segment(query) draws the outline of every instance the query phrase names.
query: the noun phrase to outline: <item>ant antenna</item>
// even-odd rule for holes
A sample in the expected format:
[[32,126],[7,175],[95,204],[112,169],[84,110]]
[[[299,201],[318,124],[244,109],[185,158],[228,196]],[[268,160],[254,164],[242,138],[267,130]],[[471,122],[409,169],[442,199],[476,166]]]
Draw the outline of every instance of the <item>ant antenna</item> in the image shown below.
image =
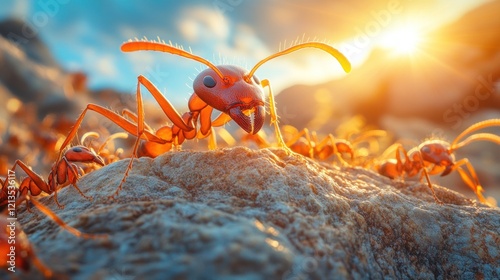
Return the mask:
[[[257,69],[263,64],[268,61],[272,59],[301,49],[310,47],[320,49],[330,54],[337,59],[346,73],[350,72],[351,68],[351,64],[345,56],[336,49],[329,45],[323,43],[313,42],[307,42],[309,43],[304,43],[293,46],[269,56],[258,62],[252,69],[249,74],[245,76],[245,79],[248,80],[252,77]],[[286,42],[283,45],[285,46]]]
[[472,125],[459,134],[451,144],[450,151],[453,151],[457,149],[467,145],[472,142],[481,140],[490,141],[495,143],[500,144],[500,136],[494,134],[488,133],[479,133],[472,135],[468,137],[464,140],[460,142],[459,141],[468,134],[483,128],[494,126],[500,126],[500,119],[489,119],[491,120],[486,120]]
[[130,41],[124,43],[121,47],[121,51],[125,52],[142,51],[140,50],[149,51],[149,50],[156,51],[165,52],[177,55],[194,60],[200,62],[204,64],[213,70],[224,82],[230,82],[217,67],[213,64],[207,60],[201,57],[192,54],[179,48],[162,43],[157,42],[145,41]]

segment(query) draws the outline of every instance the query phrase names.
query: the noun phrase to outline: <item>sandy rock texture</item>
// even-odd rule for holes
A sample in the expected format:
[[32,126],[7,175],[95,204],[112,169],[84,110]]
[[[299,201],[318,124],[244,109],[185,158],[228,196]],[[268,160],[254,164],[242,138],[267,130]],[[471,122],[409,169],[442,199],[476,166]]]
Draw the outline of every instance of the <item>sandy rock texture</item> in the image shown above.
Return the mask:
[[[84,279],[417,279],[498,279],[500,275],[500,210],[481,205],[445,188],[435,186],[436,192],[446,205],[436,205],[426,184],[396,182],[360,168],[323,166],[297,155],[288,155],[281,149],[250,150],[243,147],[204,152],[169,152],[155,159],[143,158],[136,160],[122,191],[115,201],[107,200],[120,181],[128,160],[106,166],[81,178],[78,185],[86,194],[94,197],[94,201],[87,201],[72,188],[60,190],[59,197],[66,209],[58,210],[50,196],[40,199],[71,225],[86,232],[110,234],[108,240],[89,240],[77,238],[62,230],[41,214],[20,211],[19,219],[40,257],[60,278]],[[41,277],[35,269],[21,277]]]

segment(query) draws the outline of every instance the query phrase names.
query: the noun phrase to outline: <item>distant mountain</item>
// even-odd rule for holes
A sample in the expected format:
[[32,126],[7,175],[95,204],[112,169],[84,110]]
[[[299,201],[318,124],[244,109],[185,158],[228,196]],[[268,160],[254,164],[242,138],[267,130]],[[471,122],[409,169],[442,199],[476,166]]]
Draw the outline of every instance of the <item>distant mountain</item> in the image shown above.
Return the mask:
[[7,19],[7,20],[0,22],[0,35],[16,45],[24,52],[29,59],[50,67],[59,67],[52,54],[44,42],[39,37],[37,31],[31,28],[28,24],[21,20],[17,19]]
[[[8,19],[0,23],[0,87],[0,96],[4,101],[14,97],[27,105],[33,105],[34,114],[41,120],[49,114],[54,114],[67,117],[68,122],[73,122],[88,102],[96,103],[121,109],[126,102],[132,109],[135,105],[135,97],[112,90],[91,91],[86,87],[87,79],[86,74],[81,72],[72,73],[67,71],[60,66],[45,43],[40,38],[35,30],[31,29],[29,25],[18,19]],[[1,116],[8,120],[6,101],[0,105],[2,112]]]

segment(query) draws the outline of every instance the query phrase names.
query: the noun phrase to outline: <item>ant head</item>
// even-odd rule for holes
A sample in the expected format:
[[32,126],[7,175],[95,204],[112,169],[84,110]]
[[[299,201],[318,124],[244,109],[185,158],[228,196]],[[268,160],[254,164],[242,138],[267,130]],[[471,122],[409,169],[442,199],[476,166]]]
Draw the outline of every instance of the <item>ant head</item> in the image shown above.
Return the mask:
[[454,165],[454,156],[450,153],[448,145],[446,142],[438,140],[431,140],[423,143],[419,146],[419,150],[423,160],[437,165],[446,167],[450,166],[450,167]]
[[[144,50],[162,51],[198,61],[209,67],[198,75],[194,82],[193,88],[196,94],[206,103],[212,107],[227,114],[241,127],[249,133],[257,133],[261,128],[264,122],[265,115],[264,96],[259,80],[255,77],[244,75],[248,72],[241,67],[225,65],[217,67],[210,62],[203,58],[192,54],[174,46],[154,41],[129,41],[122,45],[121,50],[125,52]],[[253,119],[248,115],[253,112]]]
[[[194,82],[194,91],[205,103],[227,114],[241,127],[249,133],[255,134],[260,130],[264,122],[265,113],[264,100],[264,96],[260,82],[254,75],[255,71],[263,64],[272,59],[295,51],[304,48],[310,47],[320,49],[330,54],[336,58],[346,72],[350,71],[351,67],[350,63],[344,55],[334,48],[328,45],[317,42],[311,42],[299,44],[269,56],[256,64],[248,73],[243,68],[225,65],[217,67],[204,58],[192,54],[172,45],[157,41],[138,40],[124,43],[121,47],[121,51],[128,52],[146,50],[159,51],[177,55],[187,58],[195,60],[204,64],[210,68],[198,75]],[[249,117],[250,112],[254,114],[253,118]]]
[[265,116],[265,96],[261,85],[259,79],[255,76],[249,79],[246,78],[247,71],[241,67],[229,65],[222,65],[217,67],[223,75],[221,79],[214,70],[210,68],[203,71],[198,75],[194,81],[193,86],[194,92],[206,103],[214,108],[227,114],[242,128],[249,133],[255,134],[260,130],[264,122]]
[[69,161],[74,162],[82,162],[86,163],[89,162],[93,162],[103,166],[105,165],[103,159],[85,146],[77,145],[79,146],[74,146],[70,148],[64,153],[64,157]]

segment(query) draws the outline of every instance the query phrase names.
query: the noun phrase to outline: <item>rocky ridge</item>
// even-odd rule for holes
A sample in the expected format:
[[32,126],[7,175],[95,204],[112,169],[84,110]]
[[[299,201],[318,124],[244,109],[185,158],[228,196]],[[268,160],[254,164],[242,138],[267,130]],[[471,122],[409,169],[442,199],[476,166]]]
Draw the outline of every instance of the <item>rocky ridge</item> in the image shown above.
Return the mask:
[[[19,213],[19,221],[37,250],[39,257],[61,277],[76,279],[166,279],[341,279],[469,279],[473,278],[488,279],[500,277],[500,209],[484,206],[448,189],[436,186],[436,193],[446,204],[436,205],[427,186],[421,183],[392,181],[362,168],[325,166],[297,155],[288,155],[281,149],[252,150],[239,147],[205,152],[180,151],[167,153],[155,159],[143,158],[136,160],[122,191],[114,201],[108,200],[121,179],[129,160],[121,161],[104,167],[81,178],[78,185],[86,194],[94,197],[93,201],[84,200],[72,187],[62,189],[58,196],[65,209],[57,209],[51,197],[40,199],[71,225],[85,232],[110,234],[108,240],[88,240],[75,237],[60,229],[40,213],[31,214],[25,211]],[[39,277],[39,272],[33,270],[22,276]]]

